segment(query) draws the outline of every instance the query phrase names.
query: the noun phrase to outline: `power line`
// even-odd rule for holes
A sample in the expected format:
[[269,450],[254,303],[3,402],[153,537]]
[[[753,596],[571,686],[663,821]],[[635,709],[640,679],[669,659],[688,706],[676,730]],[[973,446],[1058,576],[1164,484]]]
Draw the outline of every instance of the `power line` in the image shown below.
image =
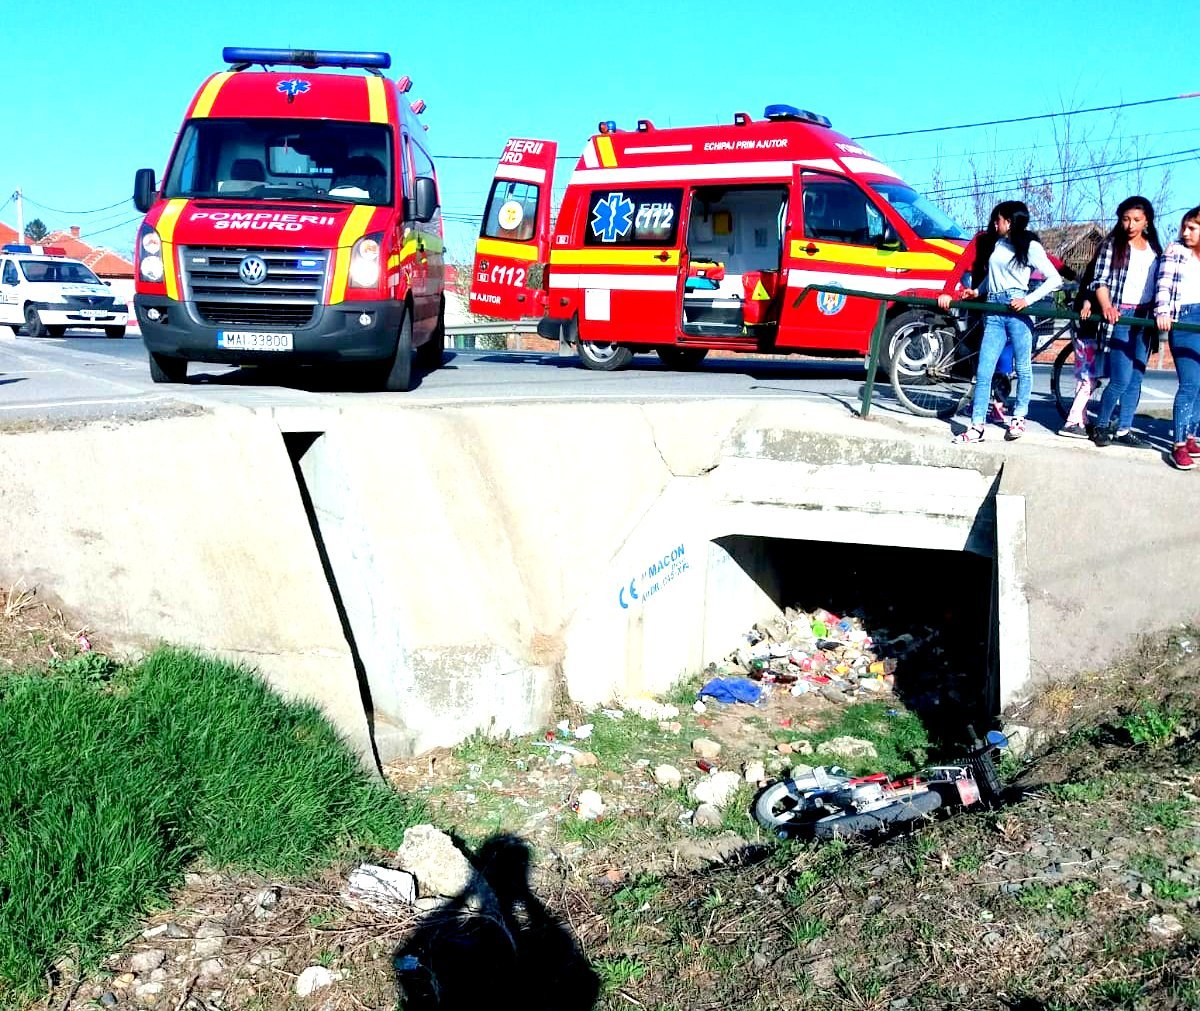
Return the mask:
[[860,135],[854,139],[865,140],[942,132],[988,126],[1002,125],[1068,117],[1104,111],[1110,111],[1182,100],[1200,97],[1200,92],[1145,100],[1119,103],[1082,109],[1009,118],[952,125],[864,135]]
[[[954,161],[986,155],[992,155],[1051,149],[1056,149],[1060,146],[1056,142],[986,150],[963,151],[950,153],[942,152],[937,154],[897,159],[886,159],[886,163],[893,166],[941,160]],[[1200,128],[1189,128],[1185,129],[1134,134],[1128,138],[1130,142],[1144,140],[1149,138],[1200,132]]]
[[141,220],[142,216],[140,214],[133,217],[129,218],[114,225],[89,233],[89,239],[97,235],[103,234],[135,223]]
[[112,204],[102,207],[85,210],[66,210],[43,204],[23,194],[24,201],[42,210],[63,214],[78,215],[86,215],[114,209],[130,202],[133,197],[127,196]]

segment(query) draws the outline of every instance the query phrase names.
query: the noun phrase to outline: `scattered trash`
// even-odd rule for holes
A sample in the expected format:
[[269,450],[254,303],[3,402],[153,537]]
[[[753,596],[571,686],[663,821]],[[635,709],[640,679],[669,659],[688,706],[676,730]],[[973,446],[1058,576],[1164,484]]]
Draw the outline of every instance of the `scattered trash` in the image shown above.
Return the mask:
[[583,790],[579,795],[576,807],[577,818],[582,821],[593,821],[600,817],[605,809],[605,805],[599,793],[593,790]]
[[85,632],[80,632],[76,638],[76,644],[80,651],[86,652],[92,650],[92,644]]
[[692,711],[698,715],[704,714],[707,710],[705,703],[698,699],[692,706]]
[[718,677],[710,680],[698,691],[701,698],[710,697],[720,703],[732,703],[739,702],[753,705],[758,703],[763,695],[763,687],[746,677]]
[[621,699],[620,703],[624,710],[647,720],[662,721],[672,720],[679,715],[679,710],[676,706],[647,698],[635,698],[633,699]]

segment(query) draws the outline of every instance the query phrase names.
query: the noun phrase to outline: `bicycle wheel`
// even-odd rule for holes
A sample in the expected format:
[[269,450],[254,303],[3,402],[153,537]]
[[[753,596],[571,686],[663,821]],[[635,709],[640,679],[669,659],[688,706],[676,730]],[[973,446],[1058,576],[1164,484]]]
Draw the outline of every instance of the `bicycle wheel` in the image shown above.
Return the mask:
[[1060,350],[1054,362],[1051,379],[1051,390],[1060,416],[1065,420],[1068,415],[1074,399],[1075,391],[1074,365],[1075,357],[1074,341],[1070,341]]
[[897,397],[911,413],[924,417],[951,418],[968,403],[972,392],[977,352],[968,347],[949,325],[907,333],[897,344],[892,365],[892,386]]

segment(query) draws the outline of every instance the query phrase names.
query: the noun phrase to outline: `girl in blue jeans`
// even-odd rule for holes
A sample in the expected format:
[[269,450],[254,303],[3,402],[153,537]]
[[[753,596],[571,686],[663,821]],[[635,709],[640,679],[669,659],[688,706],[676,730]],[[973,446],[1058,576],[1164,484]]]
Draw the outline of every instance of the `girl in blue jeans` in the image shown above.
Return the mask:
[[1200,453],[1200,444],[1192,434],[1200,417],[1200,332],[1185,332],[1171,329],[1174,322],[1200,324],[1200,205],[1189,210],[1182,219],[1178,241],[1169,245],[1161,258],[1155,301],[1155,316],[1158,330],[1170,334],[1170,346],[1179,381],[1173,412],[1174,443],[1170,456],[1171,464],[1182,471],[1195,468],[1194,457]]
[[[1093,290],[1111,334],[1105,342],[1109,379],[1098,408],[1094,441],[1100,448],[1114,443],[1135,447],[1146,446],[1145,442],[1131,430],[1141,391],[1142,381],[1151,349],[1151,328],[1143,326],[1112,326],[1122,315],[1148,319],[1154,302],[1159,260],[1162,250],[1155,227],[1153,206],[1144,197],[1134,196],[1122,201],[1117,210],[1117,222],[1098,250]],[[1116,417],[1115,433],[1109,429],[1115,413]]]
[[[984,437],[984,425],[990,400],[991,380],[1005,345],[1011,342],[1017,381],[1016,402],[1006,435],[1006,439],[1016,439],[1024,434],[1032,383],[1032,325],[1028,318],[1016,314],[1058,289],[1063,281],[1034,232],[1029,230],[1029,210],[1022,201],[1003,201],[992,210],[986,233],[978,240],[972,278],[982,279],[976,288],[964,289],[962,297],[969,300],[984,296],[988,302],[1009,306],[1015,313],[986,313],[976,374],[971,424],[953,440],[960,443],[980,442]],[[1032,291],[1028,291],[1030,277],[1035,267],[1046,279]],[[941,308],[948,308],[951,296],[943,293],[938,300]]]

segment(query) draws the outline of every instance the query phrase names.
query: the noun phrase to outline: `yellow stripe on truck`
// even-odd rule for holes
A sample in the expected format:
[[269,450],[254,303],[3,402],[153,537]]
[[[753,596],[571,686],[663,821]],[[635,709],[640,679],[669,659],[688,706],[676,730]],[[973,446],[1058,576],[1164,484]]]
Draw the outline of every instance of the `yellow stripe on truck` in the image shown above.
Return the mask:
[[605,135],[601,135],[596,138],[596,144],[602,165],[607,168],[617,167],[617,163],[611,138]]
[[215,75],[206,85],[198,98],[193,114],[193,118],[203,118],[209,116],[210,112],[221,89],[228,79],[233,76],[233,72],[224,72]]
[[173,232],[177,222],[187,204],[186,199],[171,199],[160,215],[155,226],[162,243],[162,256],[164,271],[164,279],[167,296],[175,301],[180,299],[178,279],[175,267]]
[[521,244],[509,241],[489,239],[478,239],[476,247],[476,254],[505,257],[532,262],[538,260],[536,244]]
[[368,94],[369,112],[369,118],[372,123],[388,123],[386,95],[384,78],[369,76],[366,80]]
[[371,206],[360,205],[353,208],[339,236],[334,273],[330,296],[330,305],[345,301],[349,266],[352,248],[355,242],[364,235],[374,210]]
[[638,249],[622,250],[610,248],[596,249],[552,250],[550,256],[550,264],[555,265],[583,265],[670,266],[678,267],[680,260],[680,250],[666,250]]
[[[869,247],[840,244],[823,240],[792,240],[791,247],[791,258],[800,264],[813,263],[835,263],[908,270],[945,271],[953,266],[954,260],[947,256],[929,252],[914,252],[885,250]],[[809,255],[805,250],[810,245],[817,247],[817,251]]]

